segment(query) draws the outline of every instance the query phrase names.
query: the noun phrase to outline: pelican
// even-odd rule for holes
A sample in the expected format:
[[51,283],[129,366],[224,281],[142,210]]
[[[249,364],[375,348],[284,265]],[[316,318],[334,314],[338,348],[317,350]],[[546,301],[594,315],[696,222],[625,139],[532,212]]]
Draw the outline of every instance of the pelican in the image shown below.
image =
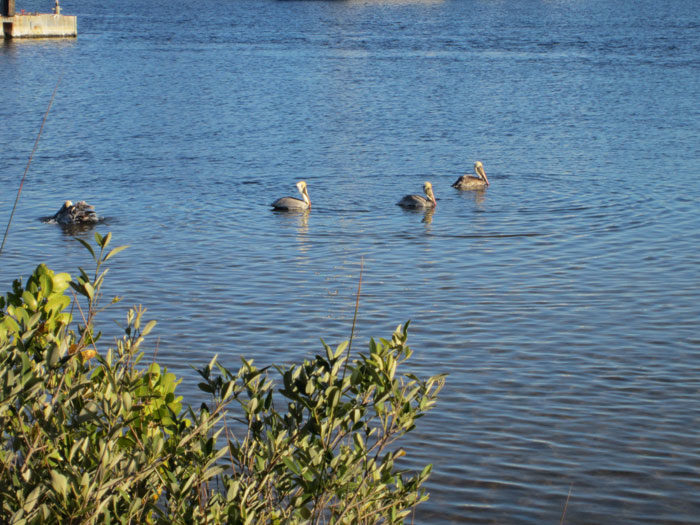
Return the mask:
[[276,210],[284,210],[288,211],[305,210],[309,209],[311,206],[311,202],[308,195],[307,189],[307,185],[305,181],[298,181],[296,186],[303,199],[303,200],[291,197],[283,197],[275,201],[270,205]]
[[48,219],[63,225],[91,224],[99,222],[99,218],[94,210],[94,206],[88,204],[84,201],[79,201],[74,205],[70,200],[66,200],[63,205],[55,215]]
[[432,190],[432,186],[430,182],[425,182],[423,186],[423,190],[427,198],[419,195],[406,195],[396,204],[405,208],[417,209],[424,208],[432,208],[436,207],[436,200]]
[[465,175],[462,176],[451,186],[460,190],[468,190],[483,189],[490,185],[484,170],[483,165],[480,161],[476,161],[474,165],[474,169],[477,176]]

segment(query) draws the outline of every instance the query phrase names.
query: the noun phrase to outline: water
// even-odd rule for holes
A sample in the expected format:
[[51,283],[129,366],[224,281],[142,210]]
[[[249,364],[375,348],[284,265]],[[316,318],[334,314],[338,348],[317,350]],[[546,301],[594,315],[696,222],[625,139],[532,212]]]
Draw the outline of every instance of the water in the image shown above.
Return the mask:
[[[150,341],[162,362],[185,379],[180,390],[195,405],[201,400],[190,364],[205,364],[215,352],[233,368],[242,354],[262,365],[297,361],[318,351],[320,337],[335,344],[349,336],[361,263],[364,268],[356,341],[388,336],[396,325],[411,318],[412,370],[418,374],[451,373],[439,404],[408,440],[408,467],[432,462],[431,499],[416,512],[415,523],[558,523],[566,505],[565,523],[696,523],[700,514],[700,354],[699,321],[700,171],[700,18],[694,2],[552,1],[367,1],[303,2],[260,0],[183,2],[66,2],[63,12],[80,16],[76,41],[15,41],[0,47],[1,127],[0,211],[4,226],[54,84],[63,77],[24,187],[0,266],[3,289],[42,260],[60,272],[90,265],[84,248],[58,228],[36,219],[54,213],[65,199],[89,201],[107,218],[98,231],[112,231],[116,243],[132,246],[112,263],[106,293],[123,295],[123,304],[104,316],[107,332],[129,304],[144,304],[159,323]],[[273,213],[267,205],[278,197],[295,193],[294,182],[307,180],[313,207],[308,215]],[[405,193],[419,193],[424,180],[432,181],[439,202],[434,215],[404,212],[393,204]],[[477,160],[482,160],[492,186],[485,192],[458,192],[449,186]],[[46,11],[52,6],[27,1],[17,8]]]

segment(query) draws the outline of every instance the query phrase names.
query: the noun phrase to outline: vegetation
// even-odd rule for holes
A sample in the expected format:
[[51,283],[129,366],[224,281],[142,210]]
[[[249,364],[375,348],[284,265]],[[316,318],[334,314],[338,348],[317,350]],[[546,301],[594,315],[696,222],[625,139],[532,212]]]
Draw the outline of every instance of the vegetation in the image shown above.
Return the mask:
[[18,279],[0,305],[0,523],[351,523],[402,522],[427,495],[422,487],[430,471],[429,465],[417,473],[399,471],[395,461],[405,453],[395,444],[435,402],[445,377],[422,379],[396,371],[412,354],[406,342],[408,324],[398,327],[391,340],[369,341],[369,352],[350,357],[347,341],[334,349],[323,343],[324,352],[298,365],[260,369],[245,358],[238,372],[230,371],[214,359],[200,370],[202,390],[211,395],[211,402],[196,409],[185,407],[175,392],[180,380],[154,362],[144,363],[143,343],[156,322],[145,322],[143,307],[129,309],[123,337],[110,349],[102,350],[96,324],[107,261],[124,247],[109,250],[110,236],[95,235],[98,250],[81,240],[96,262],[92,276],[81,269],[77,279],[40,265],[23,286]]

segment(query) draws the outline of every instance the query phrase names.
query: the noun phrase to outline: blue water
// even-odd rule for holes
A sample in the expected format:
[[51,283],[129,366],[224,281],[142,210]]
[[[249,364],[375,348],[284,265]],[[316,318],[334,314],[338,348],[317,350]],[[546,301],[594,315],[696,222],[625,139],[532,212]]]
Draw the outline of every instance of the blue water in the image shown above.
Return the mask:
[[[65,2],[62,12],[79,16],[77,40],[14,41],[0,46],[0,217],[3,232],[52,90],[61,79],[0,260],[0,282],[5,289],[41,261],[62,272],[90,266],[86,251],[69,235],[37,218],[54,213],[65,199],[89,201],[106,220],[96,229],[131,247],[112,263],[105,293],[122,295],[124,302],[103,315],[106,333],[130,304],[143,304],[159,323],[150,340],[161,361],[185,379],[180,390],[195,405],[202,399],[189,364],[204,364],[215,354],[233,368],[242,354],[261,364],[295,362],[318,351],[320,337],[333,344],[349,337],[360,268],[364,264],[356,343],[389,335],[396,325],[411,318],[412,371],[421,375],[450,372],[439,405],[407,439],[407,468],[433,463],[429,501],[417,509],[415,523],[570,523],[697,523],[700,515],[700,212],[700,13],[696,2],[395,0],[334,1],[204,0],[195,5],[177,1]],[[313,209],[307,214],[274,213],[267,206],[278,197],[295,194],[295,181],[307,180]],[[429,179],[439,201],[433,214],[405,212],[393,204],[406,193],[418,193]],[[491,186],[484,192],[459,192],[449,186],[477,160],[483,161]],[[53,6],[34,0],[16,7],[45,12]]]

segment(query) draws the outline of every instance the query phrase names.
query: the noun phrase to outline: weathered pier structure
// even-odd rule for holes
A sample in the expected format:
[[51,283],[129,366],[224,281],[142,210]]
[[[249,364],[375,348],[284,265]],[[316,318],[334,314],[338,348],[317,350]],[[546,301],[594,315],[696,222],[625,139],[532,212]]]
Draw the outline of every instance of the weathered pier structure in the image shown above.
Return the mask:
[[15,0],[0,0],[0,39],[25,38],[77,37],[77,16],[62,15],[58,0],[55,0],[55,5],[53,13],[26,13],[22,11],[18,14],[15,9]]

